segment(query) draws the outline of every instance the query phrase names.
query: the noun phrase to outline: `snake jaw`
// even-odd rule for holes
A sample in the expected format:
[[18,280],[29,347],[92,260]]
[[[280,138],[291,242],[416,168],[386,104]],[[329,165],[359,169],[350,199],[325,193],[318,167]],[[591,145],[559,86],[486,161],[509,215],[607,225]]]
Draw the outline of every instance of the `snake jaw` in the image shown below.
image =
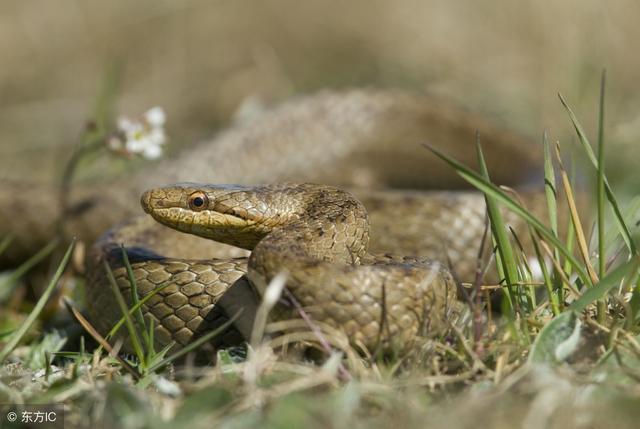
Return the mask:
[[[245,188],[222,187],[210,189],[212,187],[187,184],[154,189],[145,192],[141,197],[141,203],[143,210],[161,224],[180,231],[250,250],[270,231],[253,218],[255,211],[244,209],[241,204],[235,207],[231,204],[234,192],[242,192]],[[189,197],[195,192],[202,193],[207,196],[207,206],[195,211],[189,204]]]

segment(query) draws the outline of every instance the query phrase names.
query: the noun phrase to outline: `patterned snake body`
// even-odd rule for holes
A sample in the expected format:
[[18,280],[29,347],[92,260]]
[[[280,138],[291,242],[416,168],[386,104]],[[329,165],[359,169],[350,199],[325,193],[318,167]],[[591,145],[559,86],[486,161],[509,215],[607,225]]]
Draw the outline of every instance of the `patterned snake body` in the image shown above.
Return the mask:
[[448,307],[455,298],[456,288],[448,271],[438,264],[425,259],[373,255],[368,252],[369,230],[366,208],[347,192],[333,187],[308,184],[290,184],[255,187],[187,184],[155,189],[145,193],[142,198],[143,209],[161,223],[181,231],[212,239],[252,251],[248,263],[248,277],[262,296],[265,286],[280,272],[286,272],[288,289],[315,320],[343,330],[354,343],[363,345],[371,350],[381,346],[386,348],[392,340],[403,347],[410,343],[417,333],[430,331],[431,325],[444,320]]
[[[143,306],[145,313],[154,319],[156,340],[159,348],[175,340],[177,349],[218,326],[242,309],[244,315],[214,343],[221,345],[235,344],[250,337],[263,288],[280,270],[289,273],[287,287],[316,321],[344,331],[354,342],[371,350],[393,346],[395,350],[409,346],[416,336],[439,332],[451,309],[455,293],[450,273],[436,261],[451,257],[456,261],[456,273],[466,279],[473,275],[484,222],[483,200],[481,194],[466,192],[359,192],[370,212],[348,192],[325,185],[271,185],[258,187],[200,185],[189,184],[158,188],[143,193],[142,206],[153,218],[139,217],[109,231],[92,248],[88,294],[93,322],[106,333],[120,317],[121,312],[106,280],[101,262],[105,257],[115,270],[116,280],[125,298],[130,296],[130,281],[122,265],[120,243],[125,243],[141,298],[162,285],[162,289]],[[417,257],[370,254],[388,249],[403,251],[397,255],[416,253]],[[207,205],[195,210],[189,200],[199,195]],[[174,235],[170,229],[159,229],[153,220],[187,234]],[[275,313],[280,318],[291,318],[292,312],[281,309]],[[218,245],[210,238],[235,247]],[[538,196],[532,193],[527,200],[532,201]],[[510,218],[515,228],[522,226]]]
[[[475,164],[474,133],[479,130],[493,179],[500,184],[516,185],[530,180],[532,170],[540,165],[540,151],[519,135],[504,130],[480,116],[428,98],[399,91],[357,91],[327,92],[297,98],[246,120],[239,121],[211,141],[192,147],[171,159],[138,171],[124,180],[75,188],[70,200],[74,208],[66,222],[67,232],[91,243],[98,234],[114,224],[121,224],[98,239],[88,254],[88,298],[92,321],[105,332],[121,314],[105,281],[102,261],[106,258],[113,267],[124,296],[129,297],[129,284],[119,262],[120,242],[127,246],[142,296],[165,282],[171,283],[145,304],[145,310],[157,321],[156,338],[160,345],[175,340],[180,347],[219,323],[220,319],[242,305],[250,311],[260,303],[246,277],[248,252],[164,228],[148,217],[133,217],[140,213],[136,203],[143,191],[178,182],[239,183],[315,182],[348,187],[357,198],[331,188],[321,188],[350,206],[349,222],[341,222],[341,215],[334,216],[340,226],[332,226],[328,216],[315,218],[322,210],[306,212],[311,226],[278,226],[264,236],[252,253],[249,275],[269,281],[277,266],[288,267],[290,282],[306,278],[320,295],[330,290],[322,285],[362,276],[360,285],[368,294],[341,295],[337,292],[315,298],[302,287],[297,295],[316,317],[344,329],[369,347],[380,339],[372,331],[397,332],[402,341],[419,333],[424,316],[418,283],[425,275],[425,258],[451,262],[461,279],[470,280],[484,226],[484,202],[482,196],[472,192],[428,191],[424,189],[461,189],[462,183],[452,170],[433,158],[419,143],[427,142],[467,164]],[[0,194],[0,237],[10,232],[16,239],[2,258],[15,261],[31,254],[55,233],[56,191],[18,182],[4,182]],[[380,284],[398,283],[397,289],[413,303],[388,316],[389,326],[381,326],[381,313],[359,311],[381,303]],[[362,205],[367,209],[370,226],[359,225],[363,235],[346,237],[352,220],[363,220]],[[339,231],[335,250],[321,238],[318,228]],[[413,259],[371,259],[374,252],[419,256]],[[293,191],[271,189],[269,201],[293,209],[278,198]],[[256,235],[233,239],[245,249],[256,245]],[[250,330],[251,320],[240,320],[236,327],[244,338]],[[341,302],[355,306],[348,314],[328,308]],[[526,202],[535,211],[540,193],[533,192]],[[306,201],[322,200],[316,191],[307,190]],[[207,236],[209,229],[193,227],[185,231]],[[15,206],[32,208],[17,219]],[[254,188],[252,198],[267,198],[263,194]],[[442,309],[437,302],[429,308],[434,314]],[[302,215],[295,211],[292,222],[301,222]],[[297,238],[284,244],[281,234]],[[410,282],[394,277],[401,270]],[[438,278],[445,284],[446,275],[438,270]],[[328,305],[315,305],[319,299],[331,301]],[[387,294],[390,303],[403,302]],[[370,278],[377,287],[366,287]],[[297,261],[307,268],[289,265]],[[183,227],[166,221],[173,229]],[[176,196],[186,192],[176,187]],[[273,213],[264,219],[277,218]]]

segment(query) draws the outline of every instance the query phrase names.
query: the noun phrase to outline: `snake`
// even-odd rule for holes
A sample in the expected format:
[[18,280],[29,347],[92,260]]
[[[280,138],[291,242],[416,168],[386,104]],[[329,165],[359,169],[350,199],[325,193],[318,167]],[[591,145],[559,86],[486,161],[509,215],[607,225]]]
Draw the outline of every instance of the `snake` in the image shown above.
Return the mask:
[[[104,275],[103,260],[113,266],[117,284],[128,299],[132,288],[120,257],[120,245],[127,247],[140,297],[163,287],[143,305],[143,313],[154,320],[156,342],[162,346],[172,342],[182,348],[240,308],[250,315],[235,322],[235,328],[221,337],[226,344],[247,339],[265,287],[279,272],[285,272],[287,289],[313,320],[344,332],[351,341],[369,349],[409,343],[445,322],[457,289],[452,274],[467,280],[475,272],[478,249],[485,226],[484,196],[464,188],[464,183],[450,168],[437,160],[420,144],[425,142],[470,165],[475,162],[475,133],[481,135],[493,180],[504,185],[527,184],[541,161],[540,151],[525,137],[501,127],[485,117],[428,96],[402,90],[365,90],[325,91],[292,99],[247,118],[238,118],[214,139],[191,147],[166,160],[109,182],[74,187],[65,230],[91,244],[87,257],[87,297],[90,319],[104,333],[122,316]],[[13,191],[0,193],[0,219],[10,219],[10,231],[16,238],[14,246],[2,258],[19,260],[51,236],[54,227],[49,214],[56,205],[50,189],[3,180]],[[523,198],[534,210],[540,206],[541,192],[532,191]],[[31,207],[32,215],[16,219],[15,206]],[[508,219],[517,232],[521,226],[514,217]],[[140,215],[140,195],[143,208],[149,216]],[[35,191],[41,198],[29,198]]]

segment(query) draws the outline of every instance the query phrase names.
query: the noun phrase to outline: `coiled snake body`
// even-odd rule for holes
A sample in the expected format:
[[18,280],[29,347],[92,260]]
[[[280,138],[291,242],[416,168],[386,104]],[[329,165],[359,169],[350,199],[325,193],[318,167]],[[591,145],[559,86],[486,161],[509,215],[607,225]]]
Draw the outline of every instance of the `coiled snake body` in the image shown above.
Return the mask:
[[[525,182],[540,161],[539,151],[518,135],[501,129],[481,117],[423,97],[396,91],[327,92],[295,100],[238,123],[212,141],[191,148],[174,158],[114,183],[76,188],[72,200],[78,208],[67,221],[67,231],[90,242],[100,230],[128,218],[126,223],[102,236],[89,252],[88,308],[97,327],[106,332],[121,315],[105,279],[102,261],[106,258],[113,267],[124,296],[129,297],[129,282],[120,262],[120,242],[127,246],[141,296],[159,286],[170,283],[144,305],[144,312],[156,320],[156,339],[160,346],[174,340],[179,348],[220,322],[220,318],[243,306],[248,314],[258,307],[260,288],[281,270],[287,272],[287,286],[315,320],[345,331],[353,342],[371,348],[392,343],[410,343],[415,336],[434,327],[446,317],[447,304],[455,293],[449,271],[428,260],[451,261],[457,274],[465,280],[472,275],[484,224],[484,202],[482,196],[472,192],[392,191],[388,188],[460,188],[462,183],[455,173],[433,158],[419,143],[427,142],[468,164],[475,162],[474,133],[480,131],[492,176],[498,183],[511,185]],[[39,245],[37,240],[51,235],[52,223],[46,214],[56,204],[48,199],[25,200],[24,186],[12,184],[13,193],[0,193],[0,220],[9,219],[10,231],[17,239],[8,256],[15,258]],[[351,187],[357,199],[347,192],[325,185],[294,184],[244,188],[207,185],[182,185],[163,187],[168,183],[195,181],[202,183],[240,183],[315,182]],[[247,262],[247,253],[163,228],[147,217],[138,218],[135,201],[148,188],[142,200],[144,209],[157,221],[180,231],[215,239],[253,252]],[[251,317],[236,321],[237,332],[224,341],[237,341],[251,332]],[[39,215],[17,219],[10,207],[23,203]],[[378,251],[416,257],[372,256]],[[193,206],[193,195],[202,197],[203,206]],[[539,193],[533,192],[530,205],[535,209]]]
[[[372,255],[368,253],[369,226],[365,207],[347,192],[329,186],[306,184],[290,184],[255,187],[231,186],[215,186],[188,184],[155,189],[145,193],[142,198],[143,208],[157,221],[181,231],[209,238],[252,251],[248,264],[248,278],[260,290],[282,270],[287,274],[287,287],[316,320],[344,330],[352,341],[371,348],[386,344],[392,340],[404,346],[420,331],[428,330],[431,323],[437,323],[446,317],[447,304],[451,305],[455,296],[455,286],[448,272],[438,264],[427,260]],[[202,262],[185,262],[192,266]]]

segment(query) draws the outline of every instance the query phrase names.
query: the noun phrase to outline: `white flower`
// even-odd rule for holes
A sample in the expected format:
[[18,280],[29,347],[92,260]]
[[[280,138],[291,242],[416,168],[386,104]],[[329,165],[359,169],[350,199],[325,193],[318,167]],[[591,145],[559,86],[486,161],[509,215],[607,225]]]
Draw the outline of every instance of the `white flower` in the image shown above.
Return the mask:
[[133,154],[138,154],[148,159],[158,159],[162,154],[162,145],[166,144],[167,139],[164,128],[166,117],[162,108],[158,107],[153,107],[147,111],[142,115],[140,120],[132,120],[126,117],[120,117],[117,122],[117,132],[107,139],[107,147],[114,152],[123,153],[128,155]]
[[155,106],[143,114],[143,117],[147,123],[151,125],[152,127],[156,127],[161,128],[165,124],[166,118],[164,110],[160,106]]
[[153,382],[159,392],[172,397],[178,397],[182,394],[182,390],[180,389],[179,385],[172,381],[171,381],[164,377],[160,376],[153,378]]

